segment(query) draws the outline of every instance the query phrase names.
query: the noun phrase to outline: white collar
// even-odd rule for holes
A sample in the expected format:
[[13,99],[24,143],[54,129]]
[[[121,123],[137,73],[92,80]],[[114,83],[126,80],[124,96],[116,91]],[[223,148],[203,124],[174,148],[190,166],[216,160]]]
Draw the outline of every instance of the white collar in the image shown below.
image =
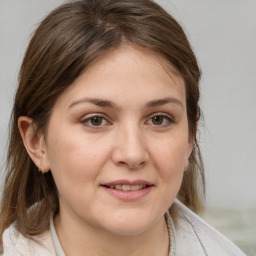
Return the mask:
[[53,217],[51,217],[50,222],[50,230],[53,241],[54,246],[56,251],[57,256],[65,256],[65,254],[63,250],[58,237],[54,226]]
[[[168,229],[169,239],[169,256],[175,256],[176,254],[176,248],[175,235],[175,231],[173,222],[169,213],[167,212],[165,215],[166,224]],[[50,222],[50,230],[57,256],[65,256],[65,254],[63,250],[56,232],[54,225],[53,217],[51,217]]]

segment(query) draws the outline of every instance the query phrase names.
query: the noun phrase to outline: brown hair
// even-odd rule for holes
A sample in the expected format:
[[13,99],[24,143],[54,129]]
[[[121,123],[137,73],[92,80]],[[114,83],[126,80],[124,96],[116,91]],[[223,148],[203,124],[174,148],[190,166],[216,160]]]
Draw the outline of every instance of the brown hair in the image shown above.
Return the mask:
[[17,124],[19,116],[27,116],[33,119],[37,132],[45,132],[51,111],[58,96],[78,78],[81,73],[107,50],[115,49],[124,44],[134,44],[142,46],[163,56],[181,75],[185,82],[186,90],[187,112],[190,135],[195,137],[195,145],[190,160],[189,170],[185,172],[182,185],[178,194],[178,198],[189,207],[196,212],[201,208],[204,194],[204,173],[199,149],[196,139],[197,124],[199,119],[199,86],[200,72],[197,61],[186,36],[178,23],[170,15],[154,2],[149,0],[83,0],[66,4],[51,12],[42,22],[35,32],[27,49],[21,68],[19,76],[19,86],[17,90],[12,114],[9,147],[7,159],[7,170],[1,205],[0,218],[0,238],[4,231],[12,222],[16,220],[16,227],[22,234],[31,238],[35,235],[43,232],[48,228],[50,215],[58,212],[59,204],[57,190],[51,172],[44,175],[39,173],[36,166],[27,153],[22,141]]

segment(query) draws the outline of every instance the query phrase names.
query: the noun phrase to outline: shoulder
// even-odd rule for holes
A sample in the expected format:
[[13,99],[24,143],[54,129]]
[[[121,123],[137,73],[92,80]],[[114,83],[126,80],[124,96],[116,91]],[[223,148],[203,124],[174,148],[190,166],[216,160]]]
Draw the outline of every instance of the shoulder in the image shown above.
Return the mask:
[[246,256],[241,250],[222,234],[207,223],[204,220],[194,213],[179,201],[176,199],[172,207],[171,213],[175,228],[176,244],[177,255],[198,255],[196,256],[205,255],[239,256]]
[[50,232],[51,231],[47,231],[41,235],[35,236],[35,241],[25,237],[15,228],[15,224],[13,224],[8,228],[6,229],[3,235],[3,247],[4,251],[3,256],[23,255],[44,256],[54,256],[56,255],[53,243]]

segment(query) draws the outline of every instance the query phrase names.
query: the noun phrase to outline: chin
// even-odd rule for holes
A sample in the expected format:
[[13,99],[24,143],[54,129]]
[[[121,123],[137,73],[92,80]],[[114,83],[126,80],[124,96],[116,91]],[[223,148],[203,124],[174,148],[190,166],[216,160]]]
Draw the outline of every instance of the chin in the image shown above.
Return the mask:
[[148,230],[149,227],[147,226],[143,226],[127,225],[128,226],[116,227],[111,227],[109,230],[112,234],[120,236],[136,236],[141,234]]
[[140,215],[140,217],[131,218],[131,216],[130,216],[126,218],[115,218],[115,219],[111,224],[107,226],[107,230],[111,232],[113,234],[121,236],[134,236],[139,235],[150,229],[157,221],[158,218],[148,217],[148,218],[144,215]]

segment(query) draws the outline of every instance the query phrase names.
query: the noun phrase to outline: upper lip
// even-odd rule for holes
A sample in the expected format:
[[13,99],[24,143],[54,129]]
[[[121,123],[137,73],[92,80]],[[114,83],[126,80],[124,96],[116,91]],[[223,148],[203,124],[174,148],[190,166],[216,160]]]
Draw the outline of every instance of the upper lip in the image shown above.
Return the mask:
[[100,185],[107,186],[123,185],[146,185],[150,186],[154,185],[154,184],[148,181],[142,180],[136,180],[132,181],[128,180],[114,180],[116,181],[108,182]]

